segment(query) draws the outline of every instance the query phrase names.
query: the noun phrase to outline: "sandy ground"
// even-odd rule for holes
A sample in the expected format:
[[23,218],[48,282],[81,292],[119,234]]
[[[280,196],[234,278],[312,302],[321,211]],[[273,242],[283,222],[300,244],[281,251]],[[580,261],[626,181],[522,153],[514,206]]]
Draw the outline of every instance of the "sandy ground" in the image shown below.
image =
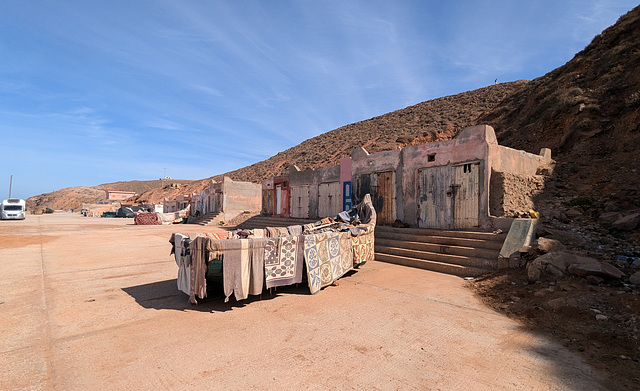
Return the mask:
[[0,221],[0,389],[117,390],[176,389],[273,390],[277,389],[442,390],[600,390],[602,377],[564,347],[527,331],[518,323],[488,308],[456,277],[374,261],[313,296],[303,287],[284,289],[239,303],[213,299],[193,307],[176,287],[177,268],[167,243],[171,232],[194,232],[203,228],[186,225],[160,226],[135,226],[131,219],[84,218],[78,214],[59,213],[29,217],[24,221]]

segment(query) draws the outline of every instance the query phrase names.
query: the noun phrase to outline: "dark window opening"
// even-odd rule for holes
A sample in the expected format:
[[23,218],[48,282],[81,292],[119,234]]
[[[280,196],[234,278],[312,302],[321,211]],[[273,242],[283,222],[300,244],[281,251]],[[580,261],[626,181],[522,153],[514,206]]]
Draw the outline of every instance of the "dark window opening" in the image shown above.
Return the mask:
[[427,157],[427,161],[430,162],[434,162],[435,160],[435,158],[436,154],[429,154]]

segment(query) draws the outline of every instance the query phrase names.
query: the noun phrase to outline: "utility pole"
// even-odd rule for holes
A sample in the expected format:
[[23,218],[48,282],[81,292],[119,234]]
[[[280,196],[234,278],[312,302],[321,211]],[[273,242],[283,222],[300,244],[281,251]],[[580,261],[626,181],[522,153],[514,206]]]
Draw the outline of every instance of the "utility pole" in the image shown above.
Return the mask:
[[164,189],[164,182],[166,178],[166,168],[163,168],[164,171],[162,181],[162,186]]
[[12,187],[12,181],[13,175],[11,175],[10,178],[9,194],[9,197],[7,198],[11,199]]

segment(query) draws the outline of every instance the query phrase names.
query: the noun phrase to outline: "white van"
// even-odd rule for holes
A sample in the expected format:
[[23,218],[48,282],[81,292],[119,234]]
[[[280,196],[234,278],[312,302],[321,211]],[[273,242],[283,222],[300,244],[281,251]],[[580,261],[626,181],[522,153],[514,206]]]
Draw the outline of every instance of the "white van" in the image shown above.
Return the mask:
[[26,205],[25,200],[21,199],[5,199],[0,206],[1,219],[25,219],[26,215]]

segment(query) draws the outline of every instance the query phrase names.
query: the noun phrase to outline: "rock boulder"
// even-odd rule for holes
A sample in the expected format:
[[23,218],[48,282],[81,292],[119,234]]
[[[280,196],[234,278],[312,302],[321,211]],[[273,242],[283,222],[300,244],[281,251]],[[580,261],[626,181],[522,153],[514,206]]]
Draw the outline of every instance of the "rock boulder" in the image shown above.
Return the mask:
[[527,271],[529,282],[538,281],[544,279],[558,279],[569,273],[582,277],[593,276],[606,279],[619,279],[625,274],[615,267],[607,263],[601,262],[593,258],[583,256],[563,251],[548,253],[537,258],[527,265]]
[[640,223],[640,213],[635,213],[623,217],[619,219],[612,223],[612,228],[622,231],[630,231],[636,228]]
[[615,267],[607,263],[599,261],[595,259],[587,257],[578,256],[575,263],[571,264],[567,269],[569,273],[582,277],[593,276],[608,279],[619,279],[625,274]]

